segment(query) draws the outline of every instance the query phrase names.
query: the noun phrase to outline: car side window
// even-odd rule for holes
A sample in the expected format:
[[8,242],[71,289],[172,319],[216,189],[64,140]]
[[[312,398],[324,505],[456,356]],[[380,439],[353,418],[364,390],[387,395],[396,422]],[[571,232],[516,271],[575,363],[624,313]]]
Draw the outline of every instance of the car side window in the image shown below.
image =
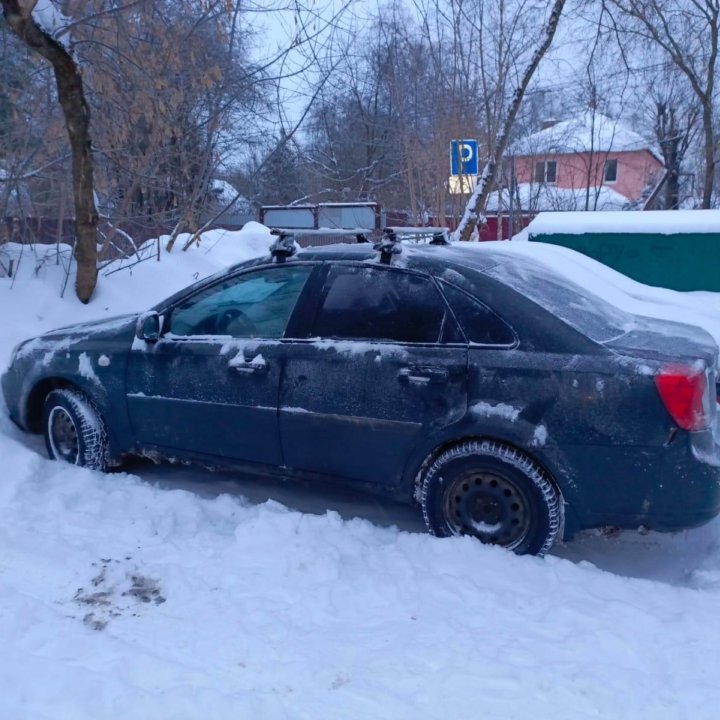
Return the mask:
[[468,340],[473,343],[489,345],[513,345],[516,341],[515,334],[508,324],[503,320],[491,309],[462,291],[446,283],[441,282],[441,288]]
[[312,336],[327,338],[367,340],[380,340],[411,343],[435,343],[439,340],[445,314],[445,304],[431,279],[392,268],[345,266],[336,266],[329,271],[323,290],[322,299],[312,330]]
[[185,300],[174,308],[170,316],[169,333],[178,336],[205,335],[219,335],[237,337],[282,338],[297,300],[311,271],[308,265],[260,270],[230,279],[212,286]]

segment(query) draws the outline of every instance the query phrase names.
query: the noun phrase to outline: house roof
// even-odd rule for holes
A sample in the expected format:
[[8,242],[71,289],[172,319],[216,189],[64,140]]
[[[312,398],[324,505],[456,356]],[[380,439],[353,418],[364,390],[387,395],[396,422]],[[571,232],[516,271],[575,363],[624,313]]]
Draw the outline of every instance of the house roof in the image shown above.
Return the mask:
[[660,153],[651,142],[619,121],[597,112],[587,111],[581,115],[555,124],[549,127],[519,140],[511,148],[513,155],[565,154],[585,152],[622,152],[646,150],[662,162]]
[[[515,203],[517,211],[584,211],[586,200],[586,188],[563,188],[553,185],[530,183],[520,183],[517,187],[517,194],[519,198],[519,209],[517,205],[517,197]],[[621,210],[629,204],[629,199],[606,185],[598,187],[591,187],[589,197],[589,210]],[[492,192],[488,199],[487,210],[491,212],[497,212],[499,198],[497,192]],[[499,209],[506,213],[509,207],[509,195],[507,189],[504,189]]]

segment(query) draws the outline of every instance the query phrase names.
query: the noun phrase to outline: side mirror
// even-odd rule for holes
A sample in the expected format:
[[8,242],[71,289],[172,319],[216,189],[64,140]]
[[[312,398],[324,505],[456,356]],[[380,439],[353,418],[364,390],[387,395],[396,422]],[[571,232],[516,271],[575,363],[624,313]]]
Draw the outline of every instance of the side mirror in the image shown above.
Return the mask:
[[151,311],[141,315],[138,320],[137,324],[136,333],[137,338],[151,344],[157,343],[160,337],[160,318],[157,312]]

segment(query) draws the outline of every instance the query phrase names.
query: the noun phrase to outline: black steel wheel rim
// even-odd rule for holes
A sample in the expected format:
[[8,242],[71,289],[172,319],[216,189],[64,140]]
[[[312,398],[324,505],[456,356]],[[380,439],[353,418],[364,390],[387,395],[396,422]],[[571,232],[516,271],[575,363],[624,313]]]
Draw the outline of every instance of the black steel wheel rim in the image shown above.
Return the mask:
[[57,406],[51,410],[48,420],[48,433],[53,453],[55,457],[71,464],[77,464],[79,456],[79,437],[74,420],[64,408]]
[[527,536],[530,524],[529,503],[524,493],[516,484],[503,475],[487,471],[465,473],[448,486],[444,499],[444,514],[453,533],[475,536],[485,543],[498,545],[511,549],[520,545]]

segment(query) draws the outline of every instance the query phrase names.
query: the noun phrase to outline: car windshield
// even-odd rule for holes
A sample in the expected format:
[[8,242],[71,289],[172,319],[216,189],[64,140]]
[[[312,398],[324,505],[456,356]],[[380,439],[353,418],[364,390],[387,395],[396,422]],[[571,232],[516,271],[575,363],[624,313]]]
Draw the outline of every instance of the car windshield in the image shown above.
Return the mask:
[[633,316],[612,304],[593,292],[584,288],[546,266],[520,258],[513,258],[512,262],[503,262],[485,270],[486,274],[501,281],[521,293],[593,340],[601,343],[608,342],[625,334],[634,325]]

